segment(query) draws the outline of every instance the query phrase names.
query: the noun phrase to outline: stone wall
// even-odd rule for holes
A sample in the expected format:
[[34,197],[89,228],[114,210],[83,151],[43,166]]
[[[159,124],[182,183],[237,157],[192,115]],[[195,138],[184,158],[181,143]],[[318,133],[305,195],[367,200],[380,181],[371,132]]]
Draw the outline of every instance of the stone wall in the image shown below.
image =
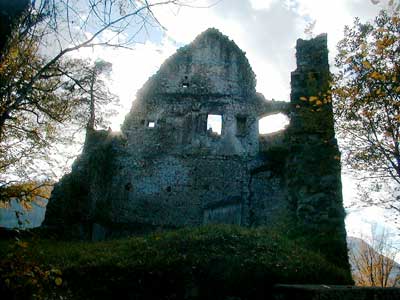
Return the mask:
[[[44,224],[48,226],[74,228],[76,233],[83,237],[96,239],[160,229],[215,223],[239,224],[244,226],[297,227],[307,236],[319,238],[309,241],[318,251],[333,249],[339,253],[331,257],[334,262],[348,269],[344,227],[344,217],[341,194],[339,154],[333,130],[332,106],[329,100],[329,70],[325,35],[310,41],[298,40],[297,51],[298,68],[292,75],[292,102],[270,101],[255,91],[255,76],[244,54],[235,43],[214,29],[209,29],[168,59],[139,92],[123,125],[121,133],[89,131],[82,155],[75,162],[71,173],[66,175],[55,187]],[[258,119],[277,112],[286,113],[292,121],[286,131],[264,136],[258,133]],[[218,135],[207,129],[207,120],[210,114],[221,115],[222,129]],[[332,240],[323,239],[328,235]]]
[[330,78],[328,60],[327,35],[321,35],[310,41],[298,40],[296,48],[297,68],[292,74],[291,83],[291,121],[288,133],[289,154],[287,163],[288,167],[287,172],[289,196],[289,202],[292,203],[301,226],[310,235],[310,241],[315,248],[330,252],[330,256],[338,263],[342,262],[347,268],[347,249],[345,241],[346,235],[344,224],[344,213],[342,197],[340,154],[334,132],[332,105],[329,82]]

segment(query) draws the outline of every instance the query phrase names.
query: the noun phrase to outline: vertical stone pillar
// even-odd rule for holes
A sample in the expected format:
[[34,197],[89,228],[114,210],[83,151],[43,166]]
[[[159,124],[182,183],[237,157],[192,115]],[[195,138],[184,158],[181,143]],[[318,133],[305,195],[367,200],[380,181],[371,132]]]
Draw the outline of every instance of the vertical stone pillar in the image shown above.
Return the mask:
[[289,152],[287,179],[289,200],[296,214],[296,221],[300,230],[299,234],[304,234],[311,246],[337,265],[349,270],[344,221],[345,216],[342,200],[340,154],[334,132],[334,124],[330,88],[330,77],[328,60],[327,37],[326,33],[308,41],[298,39],[296,47],[297,68],[291,75],[291,110],[290,114],[291,122],[288,132]]

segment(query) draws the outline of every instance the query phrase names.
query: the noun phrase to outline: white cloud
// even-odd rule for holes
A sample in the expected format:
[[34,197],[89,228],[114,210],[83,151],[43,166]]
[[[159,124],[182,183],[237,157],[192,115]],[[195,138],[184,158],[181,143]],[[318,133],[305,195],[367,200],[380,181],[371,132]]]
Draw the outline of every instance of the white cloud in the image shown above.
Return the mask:
[[268,10],[271,6],[273,2],[276,2],[276,0],[250,0],[251,5],[254,10]]

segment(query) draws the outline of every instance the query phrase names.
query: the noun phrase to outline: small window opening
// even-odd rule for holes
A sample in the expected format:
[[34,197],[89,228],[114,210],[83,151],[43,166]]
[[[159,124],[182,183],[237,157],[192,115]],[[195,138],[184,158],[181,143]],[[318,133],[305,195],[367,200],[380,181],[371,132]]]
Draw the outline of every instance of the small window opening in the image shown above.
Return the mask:
[[247,134],[247,119],[246,117],[242,117],[238,116],[237,118],[236,116],[237,131],[238,132],[236,132],[238,136],[243,136]]
[[131,191],[133,186],[132,185],[130,182],[128,183],[126,183],[125,186],[125,190],[130,191]]
[[188,88],[189,86],[188,80],[188,76],[184,76],[184,80],[182,84],[183,89],[184,88]]
[[209,114],[207,118],[207,131],[214,134],[221,135],[222,129],[222,115],[217,115]]
[[287,127],[289,123],[289,119],[286,115],[281,113],[277,113],[277,114],[270,115],[262,118],[259,120],[259,134],[263,135],[268,134],[269,134],[283,130]]
[[150,128],[154,128],[155,126],[155,122],[153,121],[148,121],[148,123],[147,127]]

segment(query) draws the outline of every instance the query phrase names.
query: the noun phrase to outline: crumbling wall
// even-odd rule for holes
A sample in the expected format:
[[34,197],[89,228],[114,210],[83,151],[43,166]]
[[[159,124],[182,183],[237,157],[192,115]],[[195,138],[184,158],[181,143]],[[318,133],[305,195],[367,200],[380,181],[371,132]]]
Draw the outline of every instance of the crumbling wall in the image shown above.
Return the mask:
[[[292,87],[291,102],[269,101],[255,91],[255,77],[245,56],[235,43],[213,28],[203,33],[192,43],[177,51],[144,86],[139,92],[123,125],[121,133],[89,131],[83,153],[74,164],[71,174],[66,175],[54,189],[45,220],[47,226],[74,228],[84,238],[98,239],[160,229],[215,223],[239,224],[245,226],[291,226],[309,238],[311,246],[327,253],[331,260],[347,268],[347,260],[340,176],[340,156],[334,134],[332,108],[329,91],[329,68],[327,54],[326,35],[310,41],[299,40],[297,46],[297,70],[292,73]],[[290,118],[290,126],[286,131],[264,136],[259,134],[258,119],[279,112],[287,114]],[[207,130],[207,119],[210,114],[221,115],[222,129],[220,135]]]
[[297,68],[292,74],[291,81],[291,120],[288,132],[288,141],[287,182],[289,193],[289,200],[296,215],[299,226],[309,237],[310,243],[314,248],[319,249],[328,255],[330,259],[348,269],[346,238],[342,197],[340,154],[334,132],[334,128],[330,84],[330,77],[328,60],[327,35],[321,35],[316,38],[308,41],[298,39],[296,48]]

